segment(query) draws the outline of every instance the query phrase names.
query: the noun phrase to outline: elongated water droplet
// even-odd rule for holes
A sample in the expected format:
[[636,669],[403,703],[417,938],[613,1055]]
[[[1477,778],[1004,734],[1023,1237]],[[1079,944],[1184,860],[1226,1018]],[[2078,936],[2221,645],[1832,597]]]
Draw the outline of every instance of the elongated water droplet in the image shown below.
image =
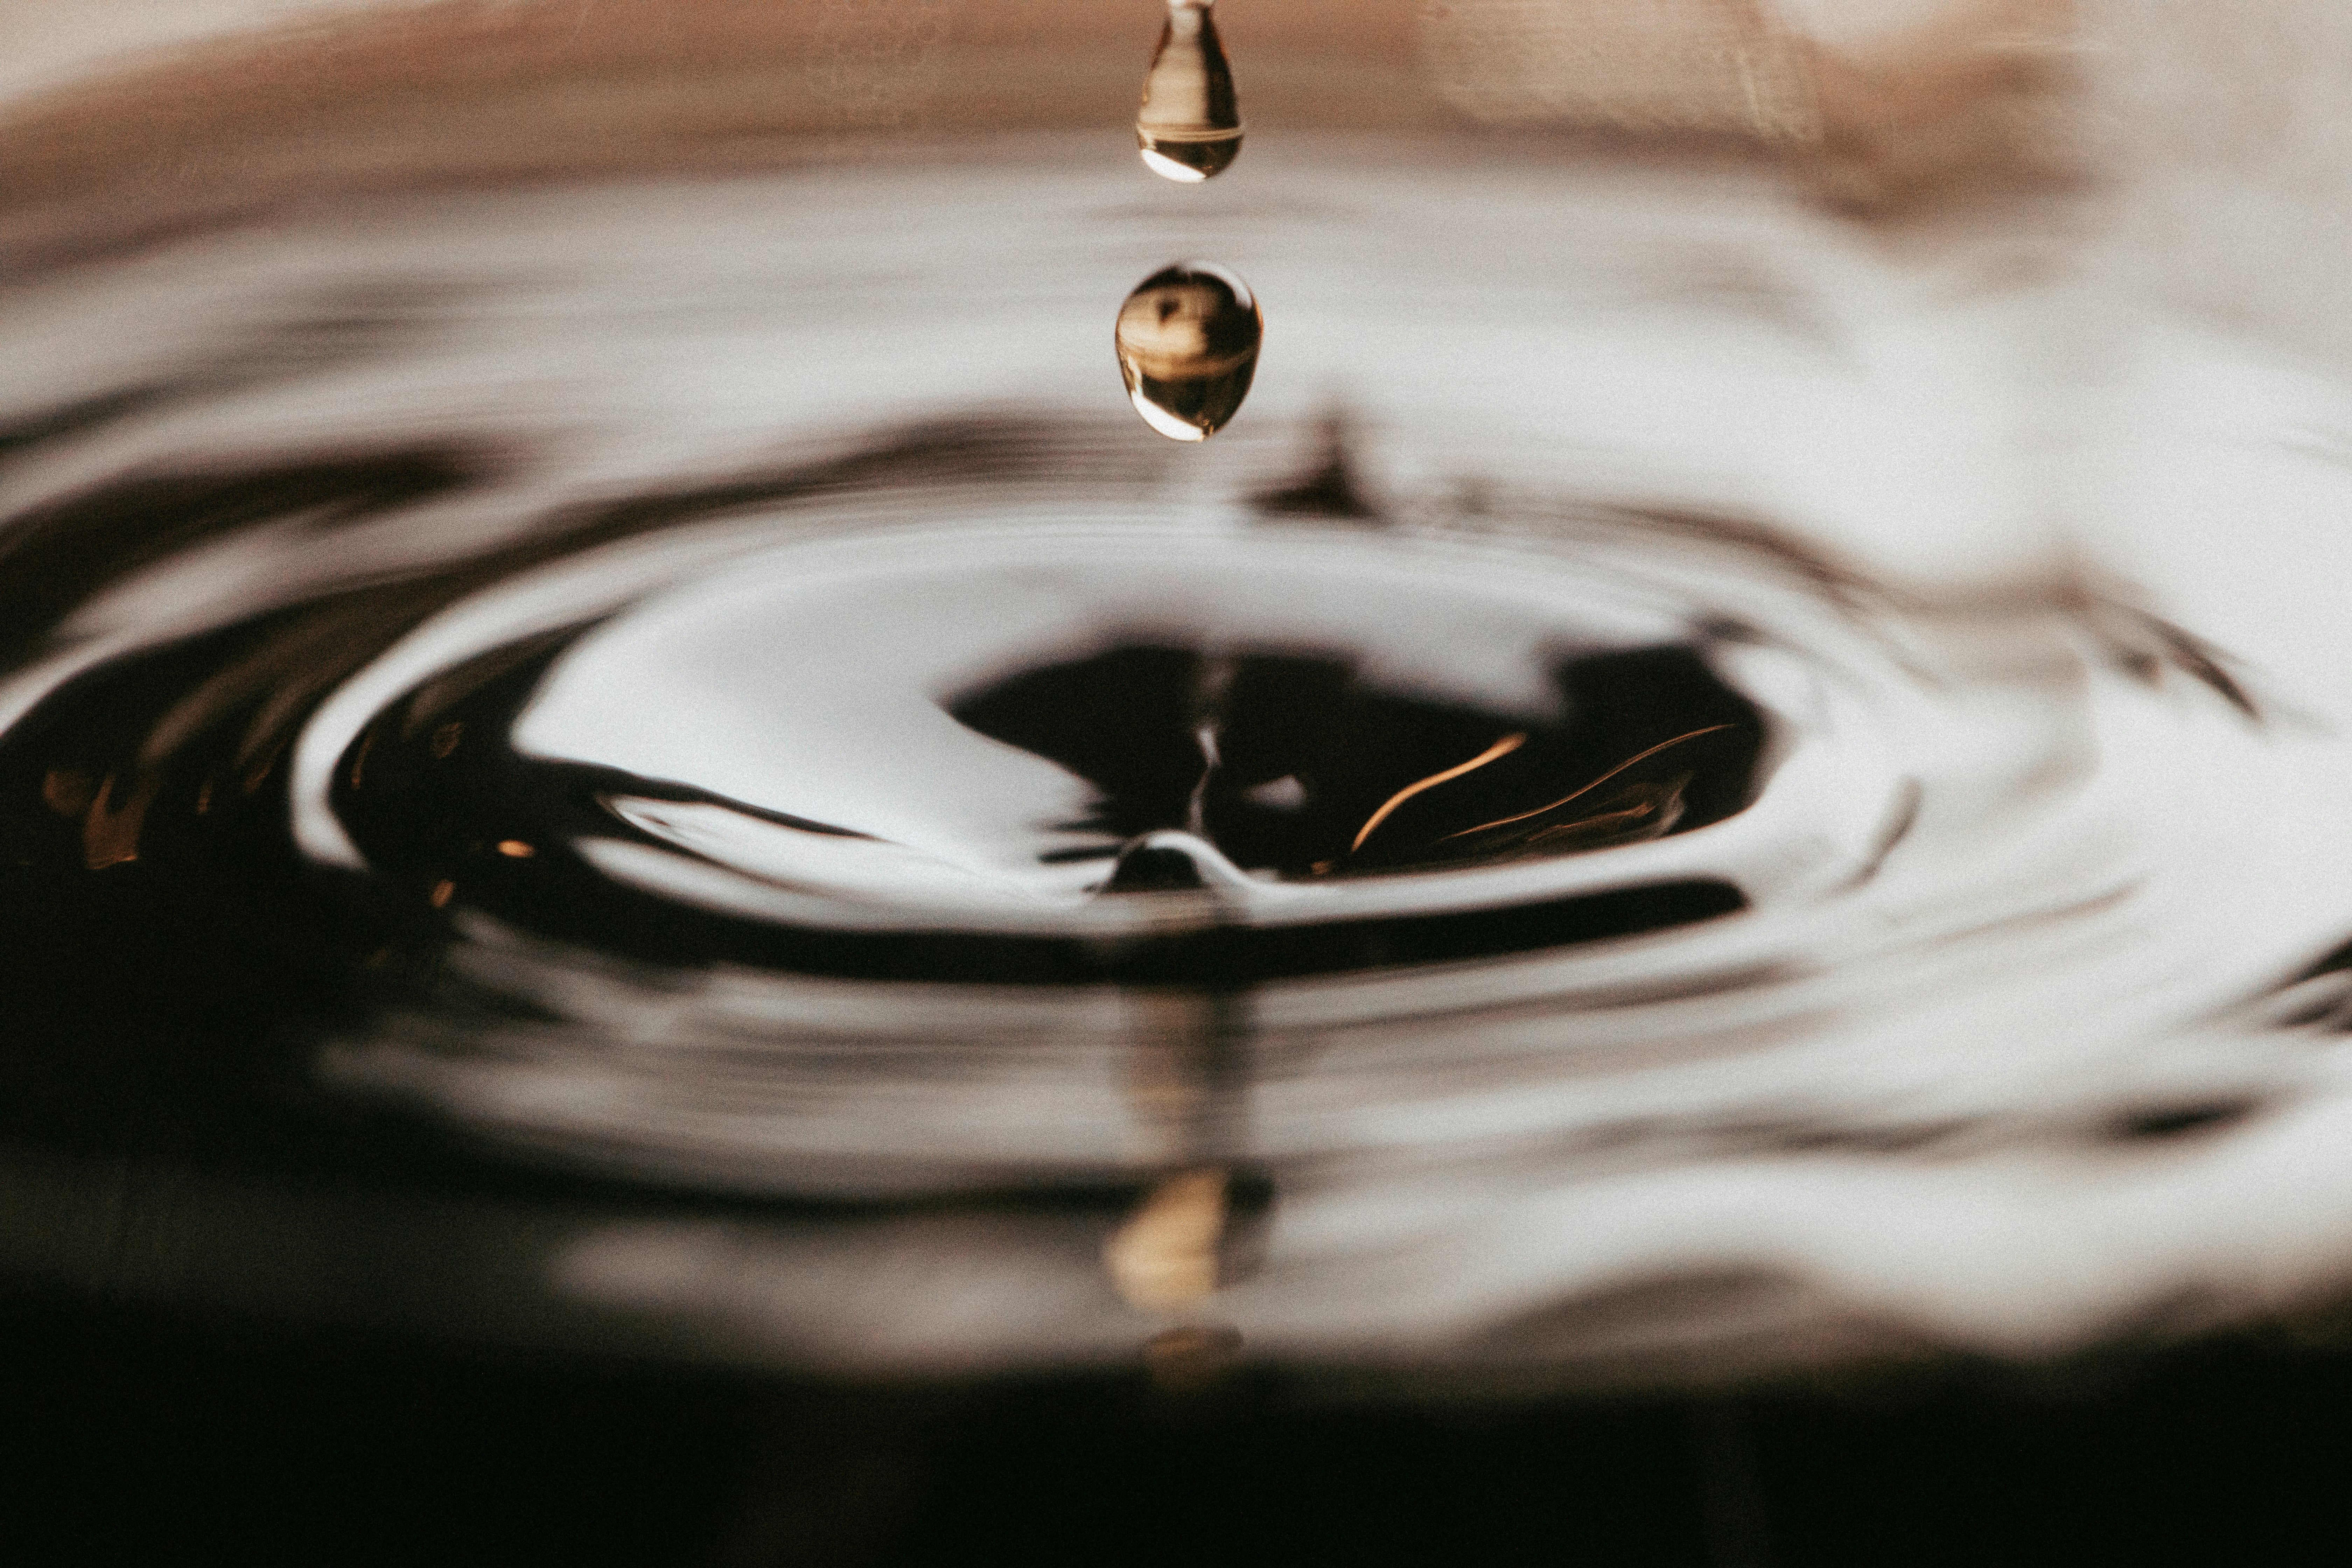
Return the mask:
[[1177,440],[1202,441],[1230,421],[1249,392],[1262,341],[1262,315],[1246,283],[1223,268],[1198,262],[1171,265],[1144,280],[1124,301],[1115,328],[1117,352],[1127,390],[1139,416],[1157,431]]
[[1242,143],[1243,131],[1229,68],[1214,26],[1211,0],[1170,0],[1168,19],[1145,80],[1136,127],[1142,161],[1154,173],[1179,183],[1198,183],[1219,174],[1235,160]]

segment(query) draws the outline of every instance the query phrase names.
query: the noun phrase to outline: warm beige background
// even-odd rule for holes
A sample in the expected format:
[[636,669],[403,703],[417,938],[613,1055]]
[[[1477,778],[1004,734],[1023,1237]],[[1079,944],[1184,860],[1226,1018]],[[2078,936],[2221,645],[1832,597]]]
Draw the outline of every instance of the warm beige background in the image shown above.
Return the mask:
[[0,98],[16,98],[100,70],[133,67],[168,55],[173,47],[207,36],[255,30],[362,7],[369,0],[0,0]]
[[[419,179],[508,179],[553,172],[754,166],[806,155],[812,136],[1118,124],[1129,117],[1159,14],[1157,0],[118,0],[106,5],[0,0],[0,258],[62,240],[248,207],[298,190],[378,187]],[[1218,10],[1253,126],[1402,129],[1444,124],[1609,132],[1651,143],[1741,143],[1815,156],[1832,193],[1863,203],[1904,199],[1985,171],[2008,180],[2047,159],[2046,100],[2072,76],[2072,0],[1230,0]]]
[[[1858,214],[1901,215],[2082,183],[2114,195],[2094,219],[2124,240],[2111,254],[2170,296],[2277,328],[2333,355],[2352,352],[2338,263],[2352,238],[2352,10],[2336,0],[1228,0],[1219,8],[1253,129],[1508,126],[1617,133],[1616,150],[1760,153],[1785,161],[1827,199]],[[16,272],[317,193],[574,174],[763,166],[839,153],[841,137],[1117,125],[1130,116],[1159,0],[0,0],[0,272]],[[1705,60],[1656,54],[1674,38],[1700,41]]]

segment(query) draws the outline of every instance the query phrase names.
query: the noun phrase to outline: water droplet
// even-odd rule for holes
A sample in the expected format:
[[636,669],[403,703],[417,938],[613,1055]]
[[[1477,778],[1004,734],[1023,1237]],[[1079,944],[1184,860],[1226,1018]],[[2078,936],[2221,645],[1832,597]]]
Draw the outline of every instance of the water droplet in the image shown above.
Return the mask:
[[1121,370],[1130,399],[1147,424],[1171,439],[1202,441],[1229,422],[1249,393],[1264,331],[1261,313],[1246,283],[1226,269],[1198,262],[1172,265],[1145,279],[1123,302],[1114,333]]
[[1171,0],[1167,22],[1145,80],[1136,127],[1142,161],[1153,173],[1178,183],[1200,183],[1216,175],[1233,163],[1241,147],[1243,132],[1230,70],[1215,30],[1211,0]]

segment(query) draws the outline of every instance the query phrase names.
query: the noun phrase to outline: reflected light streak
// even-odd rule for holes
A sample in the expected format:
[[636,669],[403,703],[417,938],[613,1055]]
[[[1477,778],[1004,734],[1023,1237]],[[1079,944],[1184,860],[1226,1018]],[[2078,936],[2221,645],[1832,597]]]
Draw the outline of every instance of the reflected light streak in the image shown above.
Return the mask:
[[1444,837],[1454,838],[1520,821],[1544,814],[1578,798],[1646,759],[1683,742],[1706,734],[1730,728],[1725,724],[1717,724],[1685,733],[1643,751],[1568,795],[1541,807],[1474,826]]
[[1391,796],[1378,808],[1359,831],[1350,846],[1350,853],[1358,850],[1381,822],[1407,800],[1427,790],[1464,775],[1516,750],[1526,742],[1525,732],[1516,732],[1503,738],[1475,758],[1407,785]]

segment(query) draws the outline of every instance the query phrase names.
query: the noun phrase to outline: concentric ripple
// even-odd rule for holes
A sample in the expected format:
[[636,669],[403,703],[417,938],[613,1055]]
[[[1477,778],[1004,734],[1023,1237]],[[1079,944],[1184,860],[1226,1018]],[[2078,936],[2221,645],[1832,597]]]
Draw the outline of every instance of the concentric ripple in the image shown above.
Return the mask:
[[[2262,1160],[2334,1059],[2311,1046],[2341,1001],[2323,897],[2242,941],[2293,876],[2249,869],[2263,823],[2326,797],[2326,768],[2282,772],[2280,721],[2197,637],[2064,576],[1974,597],[1885,583],[1782,520],[1597,482],[1591,453],[1428,398],[1313,397],[1272,384],[1215,452],[1170,447],[1108,405],[976,394],[969,292],[902,282],[903,331],[847,353],[824,312],[756,268],[681,278],[676,236],[699,223],[743,255],[739,204],[687,197],[583,297],[557,279],[646,196],[580,192],[485,226],[468,278],[425,242],[360,289],[343,230],[274,236],[265,310],[219,281],[250,265],[200,243],[113,288],[204,299],[238,348],[13,410],[0,543],[0,881],[5,881],[5,1131],[58,1158],[163,1161],[188,1188],[191,1235],[237,1232],[240,1194],[389,1193],[351,1241],[317,1219],[296,1277],[380,1280],[431,1235],[469,1258],[520,1234],[519,1258],[448,1270],[437,1318],[536,1312],[521,1333],[645,1331],[729,1356],[953,1369],[1125,1358],[1173,1320],[1235,1328],[1254,1355],[1413,1373],[1665,1376],[1934,1342],[2026,1351],[2088,1335],[2182,1270],[2198,1240],[2151,1218],[2217,1160]],[[1099,369],[1099,278],[1133,277],[1126,223],[1077,204],[1070,230],[1114,233],[1061,295],[990,300],[1070,328],[1070,363]],[[1213,1248],[1181,1302],[1139,1285],[1137,1224],[1207,1193]],[[235,1248],[187,1246],[158,1288],[253,1295],[301,1289]],[[712,322],[761,338],[729,374],[663,384],[643,367]],[[1388,186],[1370,181],[1357,209],[1294,219],[1337,269]],[[836,280],[897,233],[880,223],[803,265]],[[758,188],[819,211],[870,203],[812,175]],[[837,384],[746,384],[797,346]],[[62,286],[33,316],[89,324],[105,298]],[[1404,266],[1425,212],[1359,279],[1369,296]],[[2102,1222],[2158,1246],[2084,1252],[2064,1239]],[[583,359],[611,372],[593,414],[564,402]],[[925,221],[961,233],[949,178],[905,174],[941,204]],[[705,287],[708,321],[646,310]],[[658,441],[638,395],[680,403]],[[342,423],[301,426],[317,386]],[[755,442],[782,408],[809,428]]]

